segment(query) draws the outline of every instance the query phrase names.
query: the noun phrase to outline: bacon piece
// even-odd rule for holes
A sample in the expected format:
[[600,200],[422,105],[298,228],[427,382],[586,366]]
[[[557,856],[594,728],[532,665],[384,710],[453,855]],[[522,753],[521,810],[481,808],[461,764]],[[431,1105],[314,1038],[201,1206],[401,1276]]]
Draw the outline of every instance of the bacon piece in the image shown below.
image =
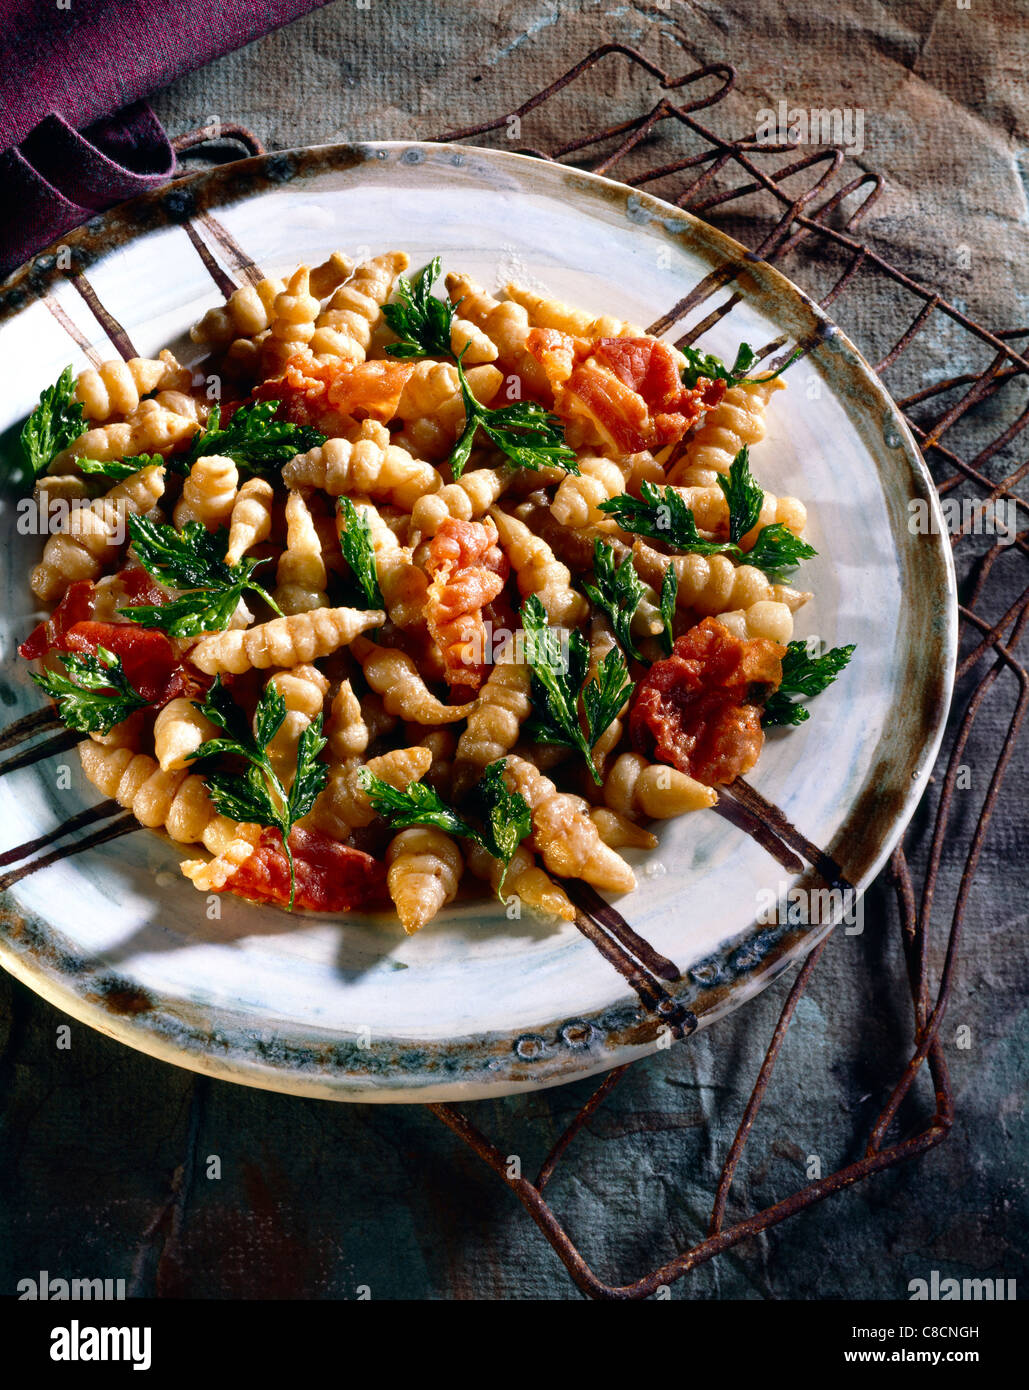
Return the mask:
[[651,435],[649,410],[642,396],[617,378],[613,373],[588,361],[574,370],[564,385],[555,395],[555,409],[560,416],[587,415],[600,436],[596,442],[605,443],[621,453],[635,453],[647,448]]
[[585,340],[576,338],[554,329],[534,328],[527,334],[526,349],[542,366],[552,387],[556,387],[566,381],[571,374],[576,362],[581,360],[589,352],[589,343]]
[[64,651],[96,654],[98,647],[103,646],[121,659],[123,671],[130,685],[150,704],[158,708],[179,696],[194,697],[209,687],[212,681],[179,657],[169,638],[162,632],[133,624],[84,621],[69,627],[57,649]]
[[[97,587],[91,580],[80,580],[71,584],[49,618],[38,624],[18,649],[20,655],[29,660],[39,659],[55,648],[61,651],[64,637],[68,630],[78,623],[89,621],[95,610]],[[168,600],[168,593],[142,566],[130,564],[115,576],[125,597],[125,606],[160,605]]]
[[739,640],[715,619],[707,618],[676,639],[671,657],[655,663],[639,685],[629,712],[629,733],[635,749],[653,760],[666,762],[707,785],[727,785],[754,766],[762,748],[761,707],[750,699],[754,686],[775,688],[782,682],[781,660],[786,648],[765,639]]
[[689,394],[683,386],[679,373],[678,362],[674,352],[666,343],[652,337],[636,338],[602,338],[594,345],[593,354],[597,362],[611,370],[618,379],[642,397],[652,411],[674,411]]
[[[295,908],[325,912],[343,912],[383,905],[387,901],[384,865],[363,851],[346,845],[316,830],[294,825],[288,839],[294,860],[296,880]],[[271,828],[266,828],[253,852],[227,880],[222,890],[258,903],[288,904],[290,889],[289,866],[279,833]]]
[[484,681],[488,668],[485,659],[486,636],[482,609],[501,594],[511,566],[497,543],[496,529],[478,522],[446,518],[430,543],[426,569],[432,580],[427,593],[426,618],[429,631],[443,658],[444,676],[448,684],[476,691]]
[[395,416],[404,387],[414,368],[414,363],[391,360],[367,361],[352,367],[343,362],[318,363],[302,356],[289,359],[281,376],[264,381],[254,391],[255,397],[280,400],[285,417],[294,423],[338,430],[343,423],[366,417],[387,422]]
[[606,447],[622,453],[633,453],[677,443],[704,412],[719,402],[727,383],[701,378],[693,389],[682,384],[677,356],[670,346],[653,337],[604,338],[592,343],[549,329],[533,329],[527,337],[527,349],[543,366],[554,393],[554,411],[569,424],[569,443]]
[[90,580],[80,580],[71,584],[49,618],[38,624],[18,649],[20,655],[27,660],[39,659],[56,647],[60,647],[64,637],[69,628],[92,617],[95,603],[95,586]]

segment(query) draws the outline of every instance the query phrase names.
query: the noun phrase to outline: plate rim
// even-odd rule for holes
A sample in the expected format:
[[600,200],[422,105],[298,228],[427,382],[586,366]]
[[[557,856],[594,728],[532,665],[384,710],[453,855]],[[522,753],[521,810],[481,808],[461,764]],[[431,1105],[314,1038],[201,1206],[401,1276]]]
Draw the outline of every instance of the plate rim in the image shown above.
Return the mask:
[[[328,143],[274,151],[202,170],[102,213],[39,253],[0,284],[0,329],[45,294],[66,268],[56,265],[55,247],[80,247],[86,270],[129,241],[140,240],[163,227],[188,222],[196,209],[193,191],[215,194],[204,207],[231,207],[299,178],[409,151],[481,160],[554,174],[575,198],[574,184],[580,180],[635,203],[648,217],[685,228],[692,244],[720,250],[727,259],[761,273],[780,297],[811,314],[823,338],[832,338],[849,357],[863,387],[858,409],[870,416],[874,403],[895,428],[901,453],[933,516],[933,592],[944,599],[945,629],[937,635],[944,660],[927,735],[917,742],[916,761],[924,775],[931,771],[943,740],[952,697],[958,648],[957,596],[954,563],[935,486],[910,428],[863,354],[801,287],[723,231],[652,194],[577,167],[502,150],[447,142],[399,140]],[[30,949],[18,950],[8,933],[11,918],[19,924],[14,937],[58,930],[31,915],[31,924],[15,905],[0,910],[0,966],[63,1012],[125,1045],[186,1069],[263,1089],[350,1102],[415,1103],[494,1097],[570,1083],[648,1055],[662,1046],[658,1022],[647,1039],[638,1025],[643,1016],[632,990],[619,994],[610,1007],[580,1019],[553,1023],[555,1032],[583,1022],[590,1031],[588,1046],[569,1044],[565,1053],[542,1064],[518,1048],[529,1035],[522,1030],[494,1036],[523,1062],[490,1079],[483,1049],[485,1037],[457,1037],[441,1045],[456,1048],[478,1065],[479,1079],[440,1079],[439,1062],[431,1063],[422,1080],[400,1073],[400,1086],[380,1084],[375,1071],[342,1071],[335,1065],[298,1066],[296,1060],[278,1065],[253,1051],[231,1056],[193,1049],[143,1025],[147,1012],[118,1011],[103,992],[92,1002]],[[828,935],[832,925],[780,932],[756,965],[697,1012],[699,1026],[704,1028],[748,1001]],[[930,781],[916,771],[875,852],[855,881],[859,896],[877,876],[906,829]],[[611,1028],[594,1038],[600,1018],[619,1011],[625,1016],[621,1039],[610,1046]],[[259,176],[254,186],[241,194],[232,190],[251,175]],[[850,801],[845,828],[863,795],[863,787]],[[418,1046],[412,1039],[381,1039],[408,1048]],[[121,236],[114,247],[102,244],[113,229]],[[313,157],[323,165],[322,170],[301,167]],[[753,926],[736,943],[741,946],[755,936]],[[162,215],[149,221],[145,215],[157,207]],[[881,460],[871,453],[878,474]]]

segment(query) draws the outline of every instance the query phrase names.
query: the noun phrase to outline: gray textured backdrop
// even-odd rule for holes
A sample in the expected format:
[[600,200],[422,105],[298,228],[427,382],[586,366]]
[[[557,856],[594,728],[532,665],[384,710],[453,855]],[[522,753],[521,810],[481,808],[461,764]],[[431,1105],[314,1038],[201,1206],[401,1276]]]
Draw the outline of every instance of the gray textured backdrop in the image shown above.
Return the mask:
[[[632,43],[674,73],[722,59],[740,67],[739,87],[711,123],[738,135],[771,103],[862,108],[866,147],[857,164],[886,173],[889,189],[862,229],[887,256],[999,329],[1026,319],[1025,74],[1029,66],[1024,11],[1018,1],[888,5],[859,0],[832,6],[733,1],[667,4],[439,3],[342,0],[159,93],[154,105],[173,135],[216,117],[249,123],[270,146],[354,137],[422,138],[508,110],[603,40]],[[207,1082],[141,1057],[74,1024],[71,1052],[55,1051],[56,1012],[0,976],[0,1291],[35,1272],[128,1278],[136,1292],[209,1297],[352,1297],[365,1284],[376,1298],[563,1298],[579,1296],[519,1206],[431,1115],[416,1108],[331,1106]],[[1026,925],[1018,866],[1026,843],[1023,746],[988,841],[969,911],[965,953],[945,1031],[959,1119],[951,1140],[921,1160],[874,1179],[704,1267],[674,1288],[673,1298],[903,1298],[910,1279],[940,1273],[1026,1279]],[[712,1032],[639,1065],[585,1131],[550,1194],[598,1273],[631,1278],[702,1236],[713,1183],[789,982],[784,980]],[[807,1155],[820,1155],[825,1171],[853,1157],[911,1043],[896,925],[885,893],[872,890],[864,936],[833,940],[798,1015],[736,1188],[731,1216],[761,1207],[803,1182]],[[584,1085],[473,1107],[473,1117],[530,1171],[591,1087]],[[973,785],[958,796],[954,834],[969,829],[984,794],[990,755],[1011,705],[1013,684],[1001,678],[967,754]],[[615,67],[564,109],[570,132],[636,109],[654,92]],[[897,338],[896,296],[869,294],[840,306],[840,321],[874,357]],[[898,393],[926,384],[926,374],[983,364],[961,335],[943,331],[889,380]],[[960,867],[958,838],[944,852],[940,926]],[[547,145],[554,123],[548,114],[524,125],[524,143]],[[915,865],[925,860],[927,815],[920,812],[908,840]],[[931,1104],[924,1081],[904,1120],[917,1123]],[[1022,459],[1011,450],[990,465],[995,478]],[[223,1179],[205,1178],[207,1155],[221,1155]],[[953,1045],[959,1024],[971,1027],[970,1049]]]

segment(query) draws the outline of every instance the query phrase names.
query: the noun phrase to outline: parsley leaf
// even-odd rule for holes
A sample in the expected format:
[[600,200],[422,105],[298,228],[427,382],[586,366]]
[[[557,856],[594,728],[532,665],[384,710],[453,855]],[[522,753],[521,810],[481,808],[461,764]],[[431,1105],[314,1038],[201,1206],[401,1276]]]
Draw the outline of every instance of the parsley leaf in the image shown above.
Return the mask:
[[329,768],[317,760],[327,741],[322,732],[322,717],[320,713],[302,732],[298,744],[296,770],[287,801],[287,813],[290,826],[310,813],[317,797],[327,782]]
[[[582,633],[575,629],[568,635],[566,653],[562,651],[559,630],[550,627],[545,610],[537,595],[531,595],[521,609],[521,620],[525,638],[525,657],[533,669],[532,695],[534,716],[527,725],[527,731],[539,741],[570,747],[581,752],[596,783],[600,786],[602,779],[592,758],[592,747],[619,712],[633,689],[624,659],[616,647],[608,653],[594,678],[587,682],[588,648]],[[586,726],[585,731],[579,716],[580,698]]]
[[476,838],[474,831],[455,811],[444,803],[433,788],[414,780],[404,789],[395,788],[363,767],[358,770],[358,781],[367,794],[374,810],[385,817],[393,828],[402,829],[417,825],[429,825],[450,834],[470,838]]
[[600,664],[595,677],[582,687],[582,700],[585,713],[591,748],[617,716],[632,694],[633,686],[623,657],[617,648],[612,648]]
[[205,429],[197,433],[188,452],[174,460],[174,466],[186,473],[198,458],[217,455],[227,457],[254,474],[273,473],[298,454],[326,443],[326,436],[315,429],[275,419],[280,403],[274,399],[248,403],[238,408],[225,428],[220,428],[221,408],[217,405],[212,409]]
[[481,812],[483,828],[479,841],[488,852],[504,866],[496,891],[501,900],[507,871],[513,856],[521,842],[532,832],[531,810],[521,793],[509,791],[503,779],[505,762],[503,758],[488,764],[473,792],[474,799]]
[[681,349],[688,363],[682,374],[683,383],[689,389],[696,387],[699,378],[704,377],[712,380],[723,379],[731,386],[746,382],[755,383],[768,382],[779,376],[802,355],[803,349],[798,347],[778,369],[763,376],[751,377],[747,375],[757,360],[757,353],[745,342],[740,344],[733,364],[730,368],[714,354],[705,354],[687,345]]
[[186,637],[225,629],[245,591],[254,592],[282,616],[272,597],[252,579],[254,570],[265,561],[244,556],[235,566],[225,562],[229,531],[225,526],[209,533],[200,522],[188,521],[182,531],[137,515],[129,515],[128,522],[134,552],[148,573],[162,585],[188,591],[165,605],[136,605],[118,610],[130,620],[149,628],[161,628],[171,636]]
[[388,355],[398,358],[422,356],[447,356],[451,354],[451,329],[456,307],[448,301],[432,296],[431,290],[440,273],[442,260],[437,256],[412,279],[401,277],[396,282],[397,301],[382,306],[383,317],[400,341],[387,345],[385,350]]
[[756,525],[760,515],[764,494],[751,473],[748,448],[745,444],[734,457],[728,476],[718,475],[717,482],[726,499],[729,513],[729,531],[730,541],[736,544]]
[[817,553],[812,546],[798,537],[782,523],[776,523],[762,528],[752,549],[743,556],[744,562],[754,566],[774,580],[789,577],[800,562],[813,556]]
[[29,481],[44,473],[56,456],[75,441],[86,429],[82,404],[74,401],[75,383],[71,365],[68,365],[55,383],[41,393],[39,403],[26,420],[19,437],[20,450]]
[[117,481],[121,481],[148,467],[164,465],[166,461],[162,455],[154,453],[137,456],[128,456],[120,460],[95,460],[81,457],[76,460],[76,465],[83,474],[98,474]]
[[804,560],[812,557],[818,552],[781,523],[763,527],[750,551],[743,551],[738,543],[757,525],[764,495],[750,471],[748,449],[745,445],[734,458],[728,476],[718,476],[718,482],[728,503],[730,540],[709,542],[700,536],[694,514],[675,487],[660,488],[648,481],[643,481],[639,500],[625,494],[600,502],[599,509],[615,517],[621,527],[636,534],[661,541],[676,550],[704,555],[725,554],[738,563],[750,564],[775,579],[786,577]]
[[[748,447],[744,445],[735,457],[727,477],[719,475],[718,483],[728,503],[730,539],[736,546],[758,522],[764,495],[750,471]],[[800,561],[813,557],[817,552],[806,542],[797,537],[783,523],[774,523],[762,528],[750,550],[746,552],[736,551],[737,557],[774,578],[785,577],[795,569]]]
[[[534,471],[557,464],[578,474],[576,455],[565,443],[563,428],[558,419],[537,402],[519,401],[495,410],[486,409],[473,396],[463,370],[461,354],[455,359],[465,410],[465,427],[449,458],[453,478],[458,480],[466,466],[477,431],[481,429],[515,466]],[[436,356],[452,358],[451,327],[457,306],[431,295],[431,287],[440,274],[441,260],[437,255],[411,282],[401,276],[397,283],[398,301],[383,306],[383,317],[401,341],[388,345],[385,352],[394,357]]]
[[673,650],[674,638],[673,622],[677,607],[678,579],[674,565],[669,564],[664,574],[660,596],[660,611],[664,626],[660,639],[666,655],[670,656]]
[[232,819],[266,826],[279,830],[290,871],[290,893],[287,910],[293,910],[296,885],[295,865],[288,839],[295,823],[309,812],[328,778],[328,766],[316,760],[327,742],[322,733],[321,713],[302,732],[298,746],[295,776],[287,794],[269,759],[268,745],[286,718],[285,698],[274,685],[265,685],[256,709],[252,731],[244,714],[221,683],[220,675],[197,707],[224,735],[207,741],[188,757],[195,762],[229,754],[242,758],[247,765],[241,774],[216,769],[207,776],[207,786],[216,809]]
[[452,835],[472,840],[503,865],[504,869],[497,891],[500,897],[507,868],[519,844],[531,831],[531,811],[521,794],[510,792],[503,780],[504,758],[488,765],[474,791],[474,801],[481,813],[484,826],[480,831],[463,819],[455,810],[444,803],[434,789],[415,780],[402,789],[395,788],[364,768],[358,770],[358,779],[376,812],[384,816],[393,828],[402,829],[417,825],[429,825]]
[[516,467],[534,471],[544,467],[558,465],[575,474],[579,473],[576,455],[565,443],[563,428],[559,420],[542,406],[532,401],[519,401],[495,410],[486,409],[474,397],[468,385],[460,358],[457,367],[465,411],[466,425],[452,452],[449,460],[453,477],[460,478],[468,460],[479,427]]
[[693,512],[686,504],[681,494],[671,485],[661,489],[646,479],[641,485],[641,498],[623,494],[599,503],[599,509],[614,517],[623,529],[638,535],[664,542],[672,549],[707,555],[731,552],[738,549],[732,542],[709,541],[700,536]]
[[827,688],[847,666],[855,649],[853,644],[829,649],[823,653],[812,652],[805,641],[797,640],[789,643],[782,661],[783,678],[779,688],[766,699],[762,721],[763,725],[774,727],[800,724],[809,718],[809,710],[794,697],[812,698]]
[[631,623],[644,593],[644,586],[636,572],[630,555],[626,555],[621,564],[617,566],[613,547],[598,538],[594,542],[594,569],[597,585],[582,584],[583,590],[592,602],[605,613],[623,650],[637,660],[642,658],[631,637]]
[[106,648],[98,645],[96,654],[64,654],[63,659],[68,675],[52,671],[32,673],[32,679],[57,703],[60,719],[72,730],[105,734],[129,715],[147,703],[130,685],[124,672],[120,658]]
[[339,532],[339,541],[344,558],[363,594],[370,609],[385,609],[385,603],[378,583],[375,552],[371,537],[371,528],[366,516],[358,512],[350,498],[344,496],[339,499],[339,509],[346,523],[345,528]]

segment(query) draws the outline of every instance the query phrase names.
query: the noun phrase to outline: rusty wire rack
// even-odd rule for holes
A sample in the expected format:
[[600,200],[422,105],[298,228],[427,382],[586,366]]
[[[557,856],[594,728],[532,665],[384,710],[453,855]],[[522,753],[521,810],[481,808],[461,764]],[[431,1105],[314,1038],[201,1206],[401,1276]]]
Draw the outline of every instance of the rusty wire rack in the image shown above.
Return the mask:
[[[502,138],[508,150],[583,167],[650,191],[728,231],[804,286],[831,272],[831,281],[811,294],[838,319],[848,296],[856,297],[889,281],[898,298],[892,347],[868,354],[887,384],[903,370],[921,383],[935,375],[919,356],[936,324],[947,319],[967,350],[990,355],[981,368],[934,381],[895,398],[922,449],[941,497],[972,498],[951,538],[958,567],[962,641],[949,734],[936,773],[942,777],[920,899],[902,840],[890,859],[885,879],[896,899],[914,1015],[914,1047],[858,1159],[742,1220],[726,1225],[729,1192],[793,1017],[827,944],[825,939],[810,952],[790,989],[717,1184],[706,1238],[628,1284],[608,1283],[591,1268],[544,1194],[571,1144],[629,1069],[612,1069],[556,1140],[534,1181],[510,1174],[506,1158],[461,1108],[446,1103],[428,1107],[514,1192],[584,1294],[600,1300],[644,1299],[714,1257],[861,1180],[929,1150],[946,1138],[954,1119],[953,1095],[939,1033],[954,978],[965,912],[985,839],[1029,696],[1027,673],[1015,654],[1029,616],[1029,586],[994,617],[999,595],[1026,581],[1009,570],[1028,556],[1025,532],[987,546],[970,543],[986,506],[1011,505],[1022,520],[1029,504],[1015,491],[1029,471],[1029,461],[999,477],[990,476],[1029,424],[1029,410],[1003,389],[1029,373],[1029,362],[1016,345],[1029,337],[1029,327],[989,331],[940,294],[920,284],[855,236],[854,229],[880,197],[885,181],[875,172],[850,173],[843,148],[760,143],[755,132],[742,138],[719,134],[697,117],[722,103],[736,84],[736,69],[719,62],[673,77],[631,47],[612,43],[598,48],[511,113],[434,137],[447,142]],[[945,937],[933,940],[939,867],[950,828],[956,779],[985,697],[1005,674],[1014,696],[1004,742],[995,749],[986,797],[970,833]],[[638,114],[546,149],[511,141],[536,112],[575,97],[581,83],[600,80],[639,101],[639,88],[650,87],[652,106]],[[928,1067],[936,1106],[928,1122],[890,1142],[902,1104],[923,1067]],[[983,438],[980,407],[990,400],[1006,422]],[[731,306],[732,298],[686,335],[691,341]],[[934,973],[929,960],[942,951],[942,967]]]

